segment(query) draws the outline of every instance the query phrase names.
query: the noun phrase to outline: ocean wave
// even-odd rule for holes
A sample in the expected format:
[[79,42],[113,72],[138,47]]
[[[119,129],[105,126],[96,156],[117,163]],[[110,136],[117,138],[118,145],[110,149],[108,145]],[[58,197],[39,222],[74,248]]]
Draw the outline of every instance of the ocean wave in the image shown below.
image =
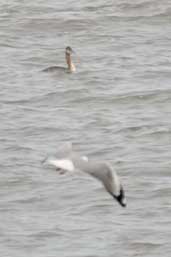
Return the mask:
[[148,100],[156,101],[159,96],[159,100],[161,100],[161,97],[166,99],[171,98],[171,90],[169,89],[165,89],[167,90],[152,90],[140,91],[136,91],[115,95],[112,97],[110,97],[110,101],[117,102],[128,102],[137,100],[141,101]]
[[146,125],[142,125],[138,126],[130,126],[119,129],[117,132],[114,133],[126,133],[133,134],[131,135],[135,137],[138,136],[157,136],[166,135],[171,133],[171,129],[165,126],[156,127],[156,125],[152,126]]
[[132,18],[155,17],[161,17],[170,18],[171,12],[171,4],[167,3],[163,4],[164,3],[157,3],[156,5],[156,1],[146,1],[138,3],[133,2],[129,3],[128,2],[122,3],[117,6],[116,7],[113,13],[113,16],[116,17],[128,18]]

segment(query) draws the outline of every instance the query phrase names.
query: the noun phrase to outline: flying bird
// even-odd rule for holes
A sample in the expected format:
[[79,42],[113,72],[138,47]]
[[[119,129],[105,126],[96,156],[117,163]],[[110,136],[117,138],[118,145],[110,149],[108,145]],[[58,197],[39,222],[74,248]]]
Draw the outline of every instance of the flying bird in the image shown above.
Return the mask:
[[97,179],[102,183],[106,190],[122,207],[126,207],[126,202],[125,193],[123,187],[119,178],[117,174],[108,162],[99,161],[91,160],[86,156],[83,156],[74,151],[73,150],[72,143],[67,142],[59,148],[56,157],[47,158],[47,159],[43,161],[43,162],[53,166],[58,171],[61,173],[79,171],[77,170],[84,172]]

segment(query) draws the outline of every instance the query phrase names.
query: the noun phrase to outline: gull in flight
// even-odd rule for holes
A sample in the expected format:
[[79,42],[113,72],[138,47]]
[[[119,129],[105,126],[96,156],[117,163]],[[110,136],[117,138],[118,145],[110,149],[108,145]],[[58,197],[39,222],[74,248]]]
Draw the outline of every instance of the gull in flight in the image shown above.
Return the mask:
[[126,202],[125,193],[123,187],[117,174],[112,168],[110,164],[106,162],[90,160],[87,156],[82,156],[77,153],[78,152],[73,151],[72,144],[72,143],[67,142],[59,148],[55,158],[48,158],[43,161],[45,163],[51,165],[56,168],[56,170],[60,172],[62,174],[66,172],[71,172],[79,170],[80,171],[84,172],[97,179],[102,183],[106,190],[122,207],[126,207]]

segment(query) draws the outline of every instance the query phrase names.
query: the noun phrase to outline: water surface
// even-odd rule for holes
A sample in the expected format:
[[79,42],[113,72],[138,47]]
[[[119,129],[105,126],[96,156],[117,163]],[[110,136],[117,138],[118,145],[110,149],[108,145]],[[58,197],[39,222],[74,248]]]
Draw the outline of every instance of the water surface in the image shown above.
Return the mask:
[[[117,256],[170,257],[171,250],[170,205],[171,191],[170,187],[171,123],[171,71],[171,49],[170,45],[171,35],[170,25],[171,3],[167,0],[103,1],[52,1],[39,0],[31,1],[15,1],[1,1],[0,6],[0,48],[0,81],[1,85],[0,96],[0,115],[1,119],[0,140],[1,145],[0,202],[0,255],[4,257],[54,257],[58,256],[69,257],[110,257]],[[110,161],[122,180],[126,190],[128,205],[127,209],[123,209],[109,196],[98,182],[88,177],[76,176],[59,176],[54,170],[43,167],[41,161],[45,156],[56,153],[59,142],[72,141],[77,150],[92,157]],[[65,65],[64,49],[68,44],[78,53],[74,58],[77,68],[76,74],[52,74],[42,73],[41,70],[52,65]]]

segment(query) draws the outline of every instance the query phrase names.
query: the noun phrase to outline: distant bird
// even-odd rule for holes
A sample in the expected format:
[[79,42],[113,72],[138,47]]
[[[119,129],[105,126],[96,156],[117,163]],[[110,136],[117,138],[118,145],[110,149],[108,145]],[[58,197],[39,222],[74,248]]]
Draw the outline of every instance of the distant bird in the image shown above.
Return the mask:
[[91,160],[89,160],[87,156],[82,156],[77,153],[73,151],[71,143],[67,143],[60,147],[58,152],[57,153],[57,157],[52,158],[48,158],[43,161],[44,162],[55,167],[60,173],[71,172],[78,170],[79,170],[88,174],[101,181],[107,191],[122,207],[126,207],[126,200],[124,190],[119,179],[119,178],[116,173],[108,163],[104,162],[98,162]]
[[67,46],[69,47],[66,47],[65,52],[65,57],[67,65],[67,67],[55,66],[49,67],[43,70],[45,72],[49,72],[62,71],[70,73],[75,72],[76,70],[74,63],[73,64],[72,59],[71,57],[74,52],[71,47]]

